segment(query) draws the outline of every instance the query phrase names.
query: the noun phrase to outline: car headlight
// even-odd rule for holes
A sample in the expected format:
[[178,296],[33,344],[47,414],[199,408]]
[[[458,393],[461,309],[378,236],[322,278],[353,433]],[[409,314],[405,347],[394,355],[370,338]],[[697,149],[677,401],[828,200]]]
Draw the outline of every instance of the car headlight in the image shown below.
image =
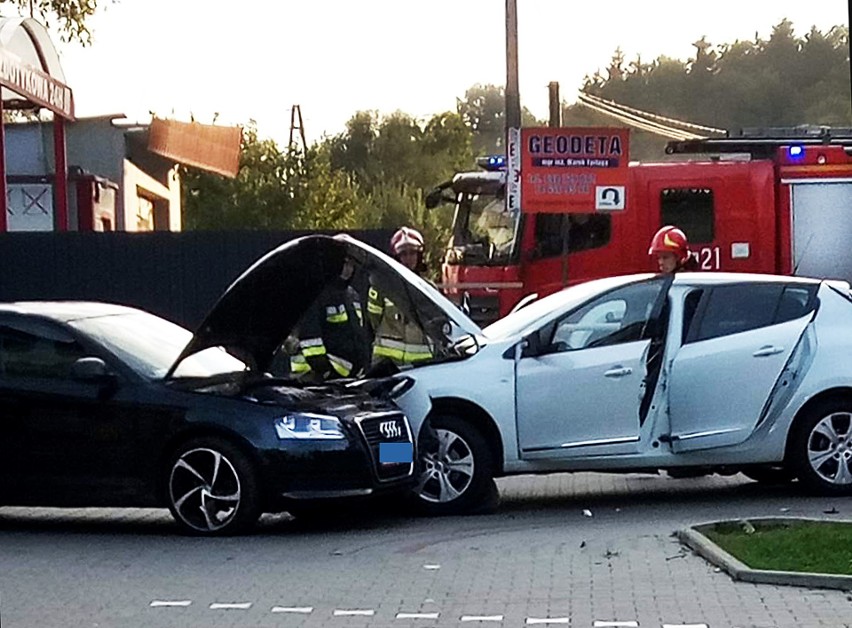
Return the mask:
[[279,439],[326,440],[337,440],[346,439],[339,419],[333,416],[310,413],[292,413],[282,417],[276,418],[274,422],[275,431]]

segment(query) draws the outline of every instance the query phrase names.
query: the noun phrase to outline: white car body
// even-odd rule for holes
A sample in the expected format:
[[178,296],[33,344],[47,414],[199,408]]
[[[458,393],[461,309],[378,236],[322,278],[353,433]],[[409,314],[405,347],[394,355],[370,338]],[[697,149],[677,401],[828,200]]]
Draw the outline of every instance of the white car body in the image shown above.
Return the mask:
[[[563,471],[743,467],[785,464],[793,424],[804,409],[821,399],[846,398],[852,411],[852,308],[848,285],[802,278],[722,273],[690,273],[674,276],[667,294],[669,317],[659,375],[643,421],[638,412],[645,387],[649,339],[530,355],[522,354],[532,335],[611,291],[637,283],[663,281],[651,275],[617,277],[594,281],[564,291],[511,314],[478,335],[479,351],[464,360],[415,368],[405,373],[416,380],[415,388],[428,391],[433,408],[407,406],[405,397],[398,400],[418,433],[435,411],[472,422],[500,452],[492,473],[498,475]],[[709,296],[712,290],[733,286],[740,291],[764,290],[768,296],[788,286],[793,309],[807,292],[816,294],[811,308],[787,321],[691,342],[683,334],[685,296],[698,290]],[[620,324],[603,319],[581,327],[574,325],[568,335]],[[842,453],[851,464],[852,426],[837,429],[845,439]],[[840,472],[836,486],[845,485],[846,469]]]

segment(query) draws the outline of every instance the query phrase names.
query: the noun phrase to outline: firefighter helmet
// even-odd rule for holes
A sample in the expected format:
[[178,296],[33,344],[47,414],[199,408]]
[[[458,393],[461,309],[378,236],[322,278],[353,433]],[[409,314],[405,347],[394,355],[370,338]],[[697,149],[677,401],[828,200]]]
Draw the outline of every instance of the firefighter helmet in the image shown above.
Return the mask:
[[673,253],[678,257],[679,262],[683,262],[689,258],[689,249],[687,237],[681,229],[670,225],[663,227],[653,236],[649,250],[649,255],[655,255],[666,252]]
[[424,247],[424,239],[421,233],[412,228],[404,226],[395,232],[391,239],[390,245],[394,255],[398,255],[403,249],[412,249],[418,251],[422,251]]

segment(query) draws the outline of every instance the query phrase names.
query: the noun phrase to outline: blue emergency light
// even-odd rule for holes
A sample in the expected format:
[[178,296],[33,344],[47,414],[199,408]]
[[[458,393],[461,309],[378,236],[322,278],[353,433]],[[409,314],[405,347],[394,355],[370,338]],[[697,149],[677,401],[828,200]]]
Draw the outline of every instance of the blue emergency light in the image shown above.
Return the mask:
[[506,160],[504,156],[500,155],[494,155],[490,156],[482,157],[477,160],[477,164],[482,168],[489,172],[498,171],[506,170]]
[[788,155],[790,159],[795,160],[799,159],[803,157],[805,152],[803,146],[799,145],[795,145],[788,147]]

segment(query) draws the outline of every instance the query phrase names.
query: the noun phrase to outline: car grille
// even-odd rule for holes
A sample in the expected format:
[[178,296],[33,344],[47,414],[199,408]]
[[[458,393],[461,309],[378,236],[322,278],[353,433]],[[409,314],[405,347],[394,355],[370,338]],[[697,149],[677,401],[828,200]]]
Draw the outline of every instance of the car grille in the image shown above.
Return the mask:
[[376,473],[379,480],[386,481],[405,477],[411,474],[413,470],[413,463],[392,463],[380,464],[379,459],[380,443],[413,443],[410,428],[405,415],[400,412],[387,412],[375,414],[368,414],[355,419],[368,446]]

